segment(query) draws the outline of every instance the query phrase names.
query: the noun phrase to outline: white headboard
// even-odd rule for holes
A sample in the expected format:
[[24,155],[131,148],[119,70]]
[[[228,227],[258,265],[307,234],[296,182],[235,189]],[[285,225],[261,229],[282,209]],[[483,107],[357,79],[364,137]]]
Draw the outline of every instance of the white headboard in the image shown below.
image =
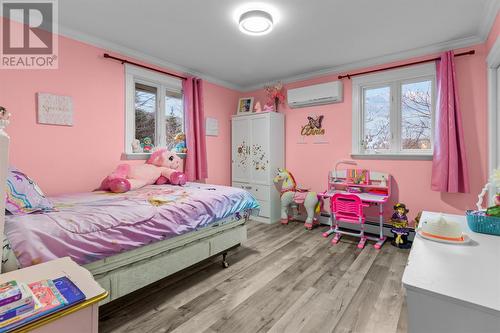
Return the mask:
[[[8,120],[0,120],[0,235],[3,241],[4,233],[5,211],[5,198],[6,180],[8,168],[8,154],[10,138],[4,130],[4,127],[8,124]],[[0,259],[2,258],[3,252],[3,243],[0,247]],[[1,264],[0,266],[0,274],[1,272]]]

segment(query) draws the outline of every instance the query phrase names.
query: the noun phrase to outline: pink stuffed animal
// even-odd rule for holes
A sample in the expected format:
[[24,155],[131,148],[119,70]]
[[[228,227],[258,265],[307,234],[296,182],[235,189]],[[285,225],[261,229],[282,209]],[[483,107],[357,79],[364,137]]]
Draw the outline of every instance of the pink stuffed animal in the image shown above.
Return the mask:
[[174,185],[183,185],[187,182],[185,174],[177,170],[180,166],[181,162],[180,158],[173,152],[171,152],[166,149],[161,149],[154,152],[146,162],[145,164],[136,165],[122,164],[117,167],[114,172],[105,178],[101,184],[99,190],[103,190],[118,193],[126,192],[131,189],[137,189],[147,185],[158,184],[163,184],[170,183]]

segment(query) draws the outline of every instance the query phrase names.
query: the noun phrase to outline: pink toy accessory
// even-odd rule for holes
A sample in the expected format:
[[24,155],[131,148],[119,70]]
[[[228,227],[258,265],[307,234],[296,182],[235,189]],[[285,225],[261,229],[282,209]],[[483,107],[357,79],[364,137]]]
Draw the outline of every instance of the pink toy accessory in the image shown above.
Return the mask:
[[185,174],[177,170],[181,165],[181,159],[173,152],[163,149],[159,149],[152,153],[150,157],[145,164],[134,165],[124,164],[119,165],[114,171],[103,180],[98,190],[110,191],[116,193],[122,193],[148,185],[157,184],[165,184],[169,183],[173,185],[184,185],[187,181]]
[[170,183],[174,185],[185,185],[187,181],[187,178],[185,174],[181,172],[177,171],[175,172],[173,172],[170,176]]
[[123,178],[117,178],[110,180],[108,185],[111,192],[118,193],[122,193],[126,192],[130,190],[131,186],[130,182],[127,179]]

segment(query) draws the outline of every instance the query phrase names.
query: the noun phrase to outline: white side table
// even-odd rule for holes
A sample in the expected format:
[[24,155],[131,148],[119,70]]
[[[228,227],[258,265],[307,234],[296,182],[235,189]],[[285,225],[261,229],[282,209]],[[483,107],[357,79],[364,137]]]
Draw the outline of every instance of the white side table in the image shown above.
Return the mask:
[[[462,332],[467,333],[487,333],[500,332],[500,237],[472,232],[467,225],[465,216],[451,215],[445,214],[444,218],[459,222],[463,230],[471,237],[472,242],[466,245],[462,245],[439,243],[416,236],[414,240],[403,277],[403,284],[406,288],[408,309],[409,333],[423,332],[428,333]],[[437,213],[423,212],[420,222],[434,218]]]
[[69,277],[86,296],[86,300],[69,308],[54,313],[48,316],[35,321],[15,331],[20,332],[30,331],[40,333],[68,332],[75,333],[98,333],[98,302],[107,297],[108,292],[101,287],[93,278],[90,272],[77,264],[68,257],[65,257],[23,269],[10,272],[0,275],[0,283],[6,282],[12,280],[16,280],[29,283],[45,279],[54,279],[63,276]]

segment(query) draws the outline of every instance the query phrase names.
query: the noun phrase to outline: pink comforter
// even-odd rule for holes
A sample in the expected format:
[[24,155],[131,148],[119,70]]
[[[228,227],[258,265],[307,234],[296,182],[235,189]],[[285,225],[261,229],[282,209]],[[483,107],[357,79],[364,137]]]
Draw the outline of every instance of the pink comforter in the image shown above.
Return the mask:
[[219,220],[229,218],[239,219],[252,210],[259,208],[258,202],[247,192],[237,188],[191,183],[183,187],[167,185],[159,186],[155,185],[122,194],[98,192],[61,196],[51,198],[58,211],[47,213],[18,216],[6,216],[5,233],[21,266],[25,267],[54,259],[58,257],[69,256],[79,264],[86,264],[115,254],[179,235],[204,227]]

